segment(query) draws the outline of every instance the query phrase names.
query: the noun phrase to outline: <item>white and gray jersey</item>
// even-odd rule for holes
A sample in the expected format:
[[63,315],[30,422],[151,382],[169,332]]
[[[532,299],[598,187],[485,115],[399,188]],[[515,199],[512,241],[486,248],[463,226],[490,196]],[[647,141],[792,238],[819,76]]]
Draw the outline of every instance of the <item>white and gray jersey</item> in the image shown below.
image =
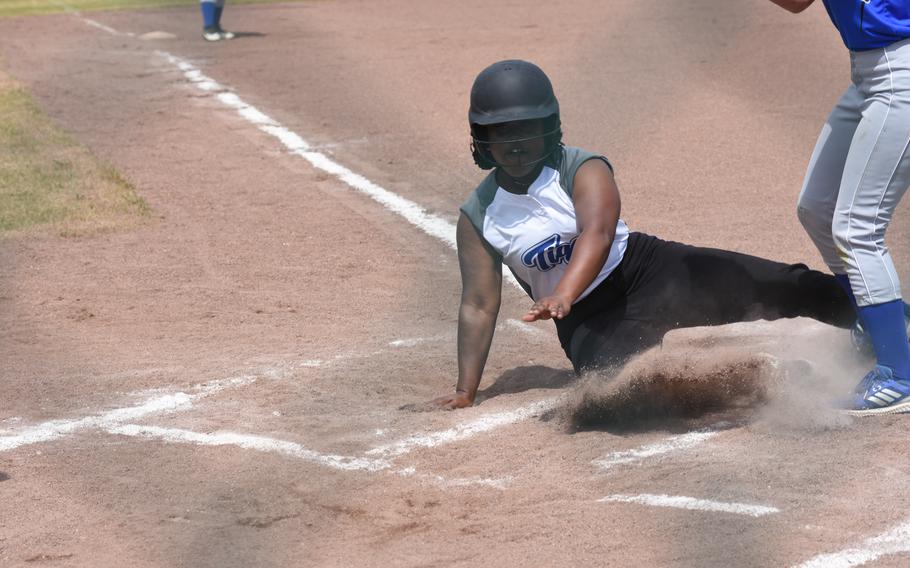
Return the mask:
[[[524,195],[509,192],[499,186],[495,178],[495,170],[478,186],[461,209],[491,248],[497,253],[535,301],[552,294],[565,273],[579,232],[578,224],[572,196],[575,173],[584,162],[591,159],[601,159],[613,170],[607,158],[576,148],[564,147],[557,167],[545,166]],[[609,255],[600,272],[591,284],[575,301],[583,299],[610,275],[623,259],[630,231],[621,218],[617,224],[615,235]]]

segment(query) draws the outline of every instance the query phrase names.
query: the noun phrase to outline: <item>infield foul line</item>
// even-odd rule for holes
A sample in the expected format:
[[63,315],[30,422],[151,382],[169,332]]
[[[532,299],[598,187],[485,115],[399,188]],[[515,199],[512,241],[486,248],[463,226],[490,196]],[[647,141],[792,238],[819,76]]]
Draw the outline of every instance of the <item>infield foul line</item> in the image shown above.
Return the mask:
[[794,568],[850,568],[872,562],[883,556],[910,552],[910,520],[881,535],[867,539],[860,547],[848,549],[838,552],[819,555]]
[[[236,94],[205,75],[197,68],[185,60],[163,51],[155,52],[178,68],[190,82],[202,91],[215,93],[216,99],[260,130],[276,138],[289,152],[305,159],[315,168],[331,175],[350,187],[366,195],[391,212],[397,214],[428,235],[437,238],[453,249],[457,249],[455,225],[436,215],[428,213],[422,206],[382,187],[363,176],[354,172],[312,148],[303,138],[258,109],[244,101]],[[516,287],[522,289],[510,271],[503,271],[504,277]]]
[[780,512],[776,507],[736,503],[728,503],[694,498],[683,496],[674,496],[658,494],[623,495],[619,494],[603,497],[597,502],[609,502],[632,503],[650,506],[674,508],[699,511],[731,513],[757,517]]

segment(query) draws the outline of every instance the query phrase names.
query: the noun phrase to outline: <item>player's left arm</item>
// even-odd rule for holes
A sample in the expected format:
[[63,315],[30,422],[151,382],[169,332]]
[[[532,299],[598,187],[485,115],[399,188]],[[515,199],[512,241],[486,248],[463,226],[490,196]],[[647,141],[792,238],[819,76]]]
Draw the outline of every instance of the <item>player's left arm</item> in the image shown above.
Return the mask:
[[579,231],[566,272],[552,295],[536,301],[522,319],[529,322],[540,319],[563,318],[570,313],[572,304],[599,274],[610,253],[621,208],[620,194],[611,170],[602,159],[587,160],[577,171],[574,180],[573,198]]

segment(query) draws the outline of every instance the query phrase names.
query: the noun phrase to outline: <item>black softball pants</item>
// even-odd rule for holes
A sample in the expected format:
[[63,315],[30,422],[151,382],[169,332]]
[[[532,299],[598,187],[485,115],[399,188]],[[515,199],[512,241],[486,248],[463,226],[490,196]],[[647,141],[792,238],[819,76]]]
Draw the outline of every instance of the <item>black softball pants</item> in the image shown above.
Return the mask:
[[667,241],[642,233],[631,233],[623,260],[613,273],[588,296],[574,305],[568,317],[556,321],[559,340],[577,373],[593,368],[617,370],[632,356],[659,344],[666,333],[672,329],[804,316],[847,329],[855,323],[856,314],[851,301],[832,275],[812,270],[802,264],[790,265],[725,250],[698,247]]

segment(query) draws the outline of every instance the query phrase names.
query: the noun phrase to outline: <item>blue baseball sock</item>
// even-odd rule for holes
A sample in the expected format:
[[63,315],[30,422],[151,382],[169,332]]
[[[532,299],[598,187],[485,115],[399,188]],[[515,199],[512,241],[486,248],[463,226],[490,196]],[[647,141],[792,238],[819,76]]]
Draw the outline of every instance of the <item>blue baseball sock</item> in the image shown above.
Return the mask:
[[216,12],[217,8],[214,2],[202,2],[200,4],[205,28],[214,28],[217,24]]
[[870,336],[876,355],[878,364],[890,367],[897,378],[910,379],[910,345],[908,341],[905,319],[905,305],[901,299],[879,304],[859,307],[858,310],[866,331]]
[[217,5],[216,3],[215,12],[215,26],[220,28],[220,23],[222,14],[224,9],[224,5]]

